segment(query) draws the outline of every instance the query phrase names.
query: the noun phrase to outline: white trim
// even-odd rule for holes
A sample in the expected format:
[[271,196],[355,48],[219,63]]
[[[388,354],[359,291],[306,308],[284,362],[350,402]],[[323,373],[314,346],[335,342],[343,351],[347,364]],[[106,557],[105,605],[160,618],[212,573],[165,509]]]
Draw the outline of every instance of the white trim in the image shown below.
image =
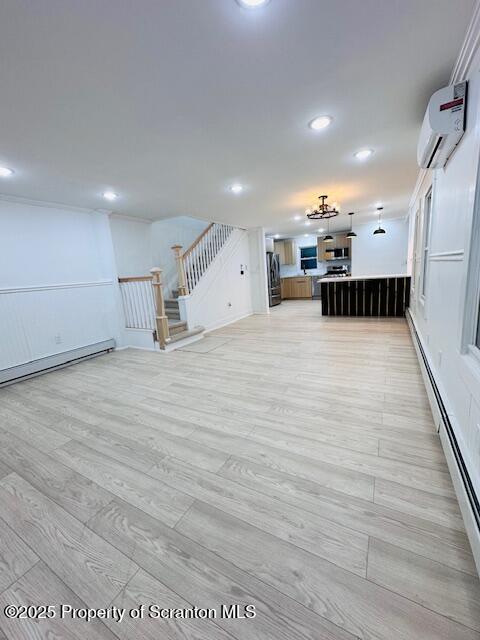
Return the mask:
[[473,556],[479,574],[480,576],[480,535],[476,523],[467,495],[451,446],[449,439],[446,433],[443,421],[441,421],[439,432],[441,442],[456,495],[458,500],[468,539],[470,543]]
[[[210,325],[205,329],[205,333],[209,333],[217,330],[251,316],[255,315],[253,311],[250,311],[244,314],[239,314],[239,315],[229,319],[226,321],[221,320],[218,324]],[[268,315],[266,312],[264,315]]]
[[21,204],[40,207],[57,209],[75,212],[93,214],[107,214],[111,213],[110,210],[100,209],[96,209],[81,207],[55,202],[45,201],[27,198],[25,197],[9,195],[0,193],[0,201],[11,202],[17,204]]
[[0,288],[0,295],[5,294],[22,293],[38,291],[58,290],[89,287],[104,286],[110,286],[114,284],[114,280],[102,280],[100,281],[65,283],[46,285],[39,285],[15,287]]
[[47,371],[56,368],[66,366],[84,358],[93,356],[115,348],[115,341],[114,338],[100,342],[65,351],[10,367],[6,369],[0,370],[0,387],[3,384],[11,384],[15,382]]
[[140,217],[112,212],[108,212],[109,217],[111,218],[127,220],[147,224],[152,224],[161,220],[157,220]]
[[468,74],[473,59],[480,44],[480,3],[477,1],[466,35],[456,62],[453,68],[450,80],[450,84],[454,84],[465,80]]
[[480,532],[477,525],[457,462],[450,443],[432,385],[421,354],[415,334],[416,332],[420,341],[433,377],[461,451],[465,451],[465,446],[461,435],[461,431],[457,426],[457,421],[449,403],[448,397],[435,369],[417,326],[414,316],[407,310],[406,317],[412,340],[417,356],[434,420],[440,439],[454,487],[478,572],[480,573]]
[[477,341],[477,330],[480,319],[480,253],[473,248],[478,248],[480,241],[480,163],[477,168],[477,172],[475,186],[475,192],[470,231],[470,236],[468,240],[468,253],[467,276],[464,290],[463,319],[461,331],[461,342],[460,347],[462,355],[467,352],[469,345],[475,345]]
[[447,251],[434,253],[430,254],[429,259],[431,261],[463,261],[464,255],[464,250],[453,250],[451,251]]

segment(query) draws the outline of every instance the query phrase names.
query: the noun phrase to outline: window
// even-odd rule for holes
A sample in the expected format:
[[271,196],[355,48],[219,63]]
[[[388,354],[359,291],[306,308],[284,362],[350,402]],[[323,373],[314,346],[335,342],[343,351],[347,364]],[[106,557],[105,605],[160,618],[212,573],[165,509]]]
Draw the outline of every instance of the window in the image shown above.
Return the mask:
[[432,204],[432,189],[430,189],[425,199],[424,212],[424,227],[423,244],[422,267],[422,278],[421,293],[422,297],[426,297],[428,269],[429,252],[430,236],[431,222]]
[[301,263],[301,270],[316,269],[317,267],[317,246],[301,247],[300,251]]
[[476,345],[479,349],[480,347],[480,304],[479,306],[478,318],[477,325],[476,344]]

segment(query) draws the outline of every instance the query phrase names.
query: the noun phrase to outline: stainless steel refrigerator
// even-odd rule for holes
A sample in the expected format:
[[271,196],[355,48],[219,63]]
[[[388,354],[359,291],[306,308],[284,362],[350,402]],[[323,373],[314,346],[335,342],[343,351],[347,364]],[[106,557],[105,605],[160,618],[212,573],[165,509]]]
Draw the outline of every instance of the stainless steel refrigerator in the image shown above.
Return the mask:
[[267,261],[268,291],[269,295],[269,306],[272,307],[281,303],[281,294],[280,271],[280,262],[279,255],[268,251],[266,255]]

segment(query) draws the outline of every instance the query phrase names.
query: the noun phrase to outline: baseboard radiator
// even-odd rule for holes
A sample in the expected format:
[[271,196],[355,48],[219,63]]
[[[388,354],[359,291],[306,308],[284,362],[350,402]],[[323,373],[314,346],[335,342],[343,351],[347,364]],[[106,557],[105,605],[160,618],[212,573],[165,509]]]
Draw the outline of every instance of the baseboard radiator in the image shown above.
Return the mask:
[[408,310],[406,316],[419,362],[430,403],[457,496],[479,575],[480,575],[480,501],[472,482],[471,477],[459,446],[457,438],[427,356],[413,319]]
[[2,370],[0,370],[0,386],[11,384],[33,376],[76,363],[82,360],[101,355],[114,349],[116,344],[114,338],[104,341],[45,357]]

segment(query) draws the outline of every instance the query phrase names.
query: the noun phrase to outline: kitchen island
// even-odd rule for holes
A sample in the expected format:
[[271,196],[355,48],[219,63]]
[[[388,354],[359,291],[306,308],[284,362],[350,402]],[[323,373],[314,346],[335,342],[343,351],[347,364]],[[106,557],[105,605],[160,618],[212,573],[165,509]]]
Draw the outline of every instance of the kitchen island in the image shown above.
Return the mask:
[[410,276],[403,275],[385,275],[357,277],[340,277],[318,278],[321,286],[322,316],[402,317],[409,305],[410,295]]

